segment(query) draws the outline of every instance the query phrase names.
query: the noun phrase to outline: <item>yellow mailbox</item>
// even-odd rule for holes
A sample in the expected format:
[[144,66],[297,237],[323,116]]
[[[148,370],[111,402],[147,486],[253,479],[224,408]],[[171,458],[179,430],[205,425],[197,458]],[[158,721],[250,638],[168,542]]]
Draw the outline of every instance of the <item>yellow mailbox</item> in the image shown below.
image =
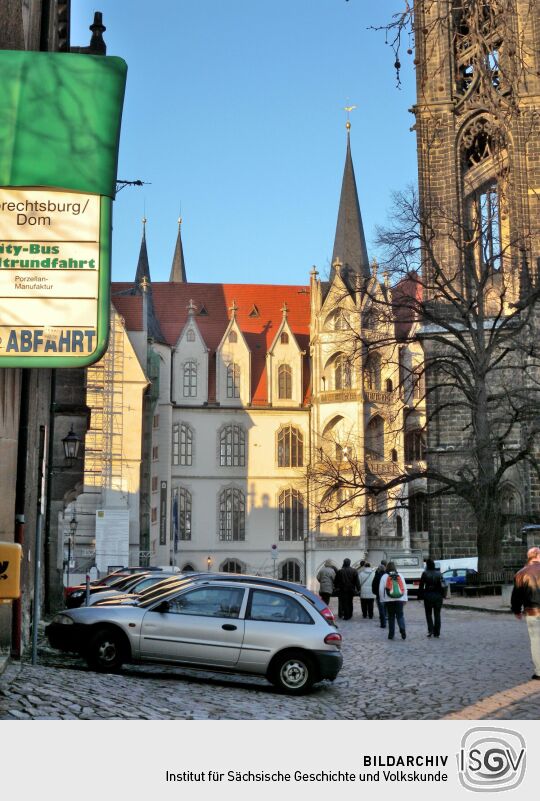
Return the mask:
[[4,601],[16,599],[20,598],[20,579],[22,552],[22,548],[20,544],[14,543],[0,542],[0,603]]

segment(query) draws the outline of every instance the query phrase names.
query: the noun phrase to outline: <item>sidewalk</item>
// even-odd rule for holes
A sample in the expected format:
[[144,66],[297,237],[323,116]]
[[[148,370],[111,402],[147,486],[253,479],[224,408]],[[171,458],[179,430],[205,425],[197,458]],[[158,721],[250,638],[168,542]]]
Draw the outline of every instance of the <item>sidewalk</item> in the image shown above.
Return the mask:
[[493,613],[498,614],[511,614],[509,601],[501,595],[497,596],[488,595],[477,597],[465,597],[454,595],[444,600],[444,607],[447,608],[469,610]]

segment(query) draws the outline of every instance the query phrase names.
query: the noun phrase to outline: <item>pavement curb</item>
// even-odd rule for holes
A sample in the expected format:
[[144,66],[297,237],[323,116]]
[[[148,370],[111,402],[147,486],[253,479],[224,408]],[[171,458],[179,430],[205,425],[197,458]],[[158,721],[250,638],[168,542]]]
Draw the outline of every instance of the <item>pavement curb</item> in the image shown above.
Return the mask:
[[445,601],[444,606],[445,609],[453,609],[471,611],[475,611],[482,612],[490,614],[499,614],[508,615],[512,614],[511,610],[501,609],[492,609],[470,605],[460,604],[454,604],[446,602]]

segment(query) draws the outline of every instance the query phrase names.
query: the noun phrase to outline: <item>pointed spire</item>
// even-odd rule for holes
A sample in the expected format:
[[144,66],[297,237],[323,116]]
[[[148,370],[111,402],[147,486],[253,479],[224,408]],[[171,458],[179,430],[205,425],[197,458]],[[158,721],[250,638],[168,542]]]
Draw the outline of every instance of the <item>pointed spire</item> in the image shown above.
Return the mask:
[[146,224],[147,220],[143,216],[143,232],[135,279],[135,286],[138,290],[140,288],[143,277],[149,282],[151,282],[146,240]]
[[[332,261],[333,265],[337,258],[344,266],[346,273],[355,273],[363,278],[370,278],[370,271],[367,250],[360,209],[350,144],[350,122],[347,121],[347,147],[337,223]],[[330,280],[334,278],[335,270],[332,266]]]
[[182,243],[181,232],[182,219],[181,216],[178,220],[178,232],[176,244],[169,281],[176,283],[186,283],[187,281]]

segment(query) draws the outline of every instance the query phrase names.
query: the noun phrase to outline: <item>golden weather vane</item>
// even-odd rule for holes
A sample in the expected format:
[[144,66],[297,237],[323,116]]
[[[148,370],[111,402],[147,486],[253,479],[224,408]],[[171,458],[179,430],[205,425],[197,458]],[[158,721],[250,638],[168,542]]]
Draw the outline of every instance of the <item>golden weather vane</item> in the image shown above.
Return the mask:
[[347,113],[347,119],[346,126],[347,130],[350,130],[351,126],[350,119],[350,112],[356,109],[358,107],[355,105],[348,105],[350,106],[345,106],[344,109]]

